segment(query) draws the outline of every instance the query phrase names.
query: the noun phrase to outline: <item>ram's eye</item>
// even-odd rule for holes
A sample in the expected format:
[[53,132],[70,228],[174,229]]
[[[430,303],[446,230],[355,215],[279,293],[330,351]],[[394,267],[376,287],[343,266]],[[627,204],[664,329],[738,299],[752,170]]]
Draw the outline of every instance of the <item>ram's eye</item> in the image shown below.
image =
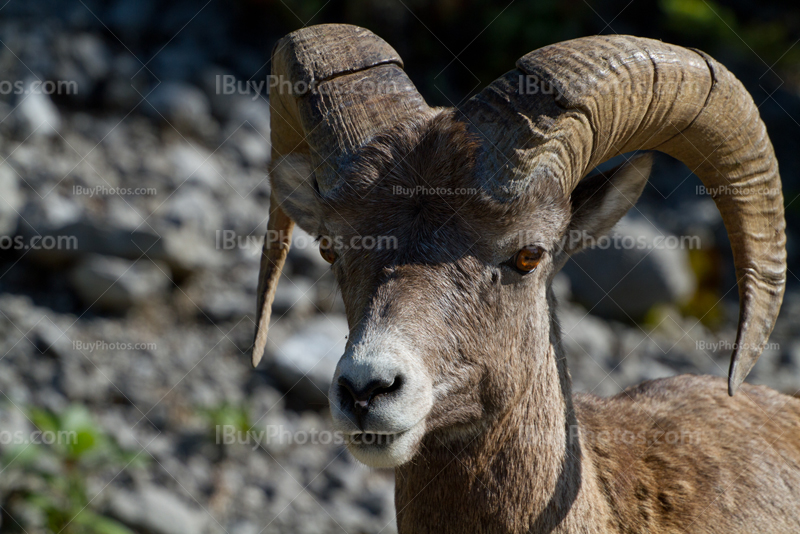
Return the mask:
[[330,247],[323,243],[324,244],[320,244],[319,250],[321,255],[324,260],[331,264],[336,260],[337,256],[336,252],[334,251],[333,247]]
[[528,273],[534,271],[539,264],[544,253],[544,248],[535,245],[531,245],[521,249],[514,257],[512,261],[513,266],[519,271],[523,273]]

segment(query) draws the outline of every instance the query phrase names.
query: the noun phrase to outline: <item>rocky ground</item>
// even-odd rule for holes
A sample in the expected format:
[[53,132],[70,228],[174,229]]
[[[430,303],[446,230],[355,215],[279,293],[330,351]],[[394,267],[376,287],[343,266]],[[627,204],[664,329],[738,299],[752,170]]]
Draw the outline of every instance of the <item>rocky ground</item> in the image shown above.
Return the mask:
[[[329,434],[325,391],[347,333],[343,309],[330,273],[310,237],[299,231],[278,293],[266,359],[255,372],[250,368],[248,351],[253,335],[259,241],[266,227],[268,197],[269,107],[265,95],[219,95],[215,77],[229,72],[217,62],[246,70],[264,58],[250,53],[236,65],[221,52],[202,54],[190,46],[204,39],[224,41],[224,36],[186,32],[180,43],[146,65],[121,43],[135,41],[146,29],[131,28],[133,2],[119,2],[102,9],[94,4],[65,9],[58,19],[35,20],[35,9],[9,5],[0,27],[0,73],[27,88],[37,80],[75,80],[76,95],[3,94],[0,103],[0,464],[0,528],[3,532],[265,533],[394,533],[393,476],[358,466]],[[645,379],[684,373],[726,374],[737,309],[724,233],[709,196],[692,195],[662,209],[647,201],[616,230],[620,236],[700,235],[700,249],[597,251],[588,254],[556,281],[568,356],[576,389],[606,396]],[[775,334],[750,380],[786,391],[800,390],[800,293],[790,287]],[[35,431],[74,432],[72,442],[48,444],[31,434]],[[665,160],[662,175],[681,170]]]

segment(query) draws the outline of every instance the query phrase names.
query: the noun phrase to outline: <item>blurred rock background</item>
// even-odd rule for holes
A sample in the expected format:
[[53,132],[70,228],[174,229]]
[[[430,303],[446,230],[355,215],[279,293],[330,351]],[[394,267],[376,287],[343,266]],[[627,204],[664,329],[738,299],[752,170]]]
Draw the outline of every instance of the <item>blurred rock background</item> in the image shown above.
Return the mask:
[[[342,305],[329,272],[311,238],[299,231],[276,300],[267,358],[255,372],[249,366],[260,241],[266,228],[270,145],[268,94],[264,91],[270,47],[282,35],[309,23],[346,22],[367,26],[390,42],[403,56],[409,73],[431,105],[456,105],[506,70],[524,53],[551,42],[596,33],[631,33],[704,49],[726,64],[750,89],[772,136],[782,168],[789,229],[790,286],[774,336],[750,379],[791,393],[800,388],[800,299],[796,276],[800,150],[800,6],[787,1],[633,0],[516,2],[363,0],[297,1],[9,0],[0,7],[0,447],[0,532],[55,533],[394,533],[393,473],[360,468],[325,432],[328,427],[325,390],[348,333]],[[568,266],[557,281],[566,346],[576,389],[606,396],[645,379],[684,373],[726,374],[738,307],[728,242],[714,203],[685,166],[659,155],[655,173],[636,209],[615,230],[617,238],[644,239],[645,248],[589,251]],[[674,236],[680,247],[652,248],[661,236]],[[224,80],[234,79],[243,90],[225,95]]]

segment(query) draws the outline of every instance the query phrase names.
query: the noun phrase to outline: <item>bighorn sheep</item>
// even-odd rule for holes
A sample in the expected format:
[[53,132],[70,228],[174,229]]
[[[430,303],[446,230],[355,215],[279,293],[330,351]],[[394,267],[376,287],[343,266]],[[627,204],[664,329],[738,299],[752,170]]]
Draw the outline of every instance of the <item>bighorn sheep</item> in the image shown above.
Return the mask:
[[[753,99],[729,71],[703,52],[630,36],[596,36],[559,43],[532,52],[458,110],[428,107],[402,69],[402,61],[391,47],[366,29],[343,25],[302,28],[279,41],[272,54],[272,193],[268,235],[261,263],[254,365],[264,352],[271,305],[294,223],[323,238],[322,254],[332,265],[346,308],[351,333],[329,392],[334,427],[349,436],[348,449],[365,465],[395,468],[399,532],[508,532],[665,533],[800,532],[800,401],[765,388],[742,384],[772,330],[783,297],[786,269],[783,206],[777,161]],[[647,382],[608,399],[572,394],[550,285],[556,272],[583,244],[561,239],[574,229],[595,237],[609,230],[637,200],[650,171],[647,156],[582,182],[589,171],[613,156],[640,149],[662,151],[684,161],[712,191],[732,242],[741,303],[738,333],[727,386],[718,378],[689,376]],[[346,249],[353,236],[396,236],[396,248]],[[419,186],[443,189],[454,194],[402,195],[394,192]]]

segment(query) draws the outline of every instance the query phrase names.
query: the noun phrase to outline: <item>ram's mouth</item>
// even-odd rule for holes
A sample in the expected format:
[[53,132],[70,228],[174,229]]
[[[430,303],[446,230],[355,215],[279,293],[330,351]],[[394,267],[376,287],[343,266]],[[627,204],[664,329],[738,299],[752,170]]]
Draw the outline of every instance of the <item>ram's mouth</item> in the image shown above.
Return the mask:
[[359,461],[371,467],[390,468],[396,467],[409,461],[417,451],[420,442],[424,434],[425,425],[424,420],[407,429],[397,432],[356,432],[346,435],[346,445],[351,454]]

